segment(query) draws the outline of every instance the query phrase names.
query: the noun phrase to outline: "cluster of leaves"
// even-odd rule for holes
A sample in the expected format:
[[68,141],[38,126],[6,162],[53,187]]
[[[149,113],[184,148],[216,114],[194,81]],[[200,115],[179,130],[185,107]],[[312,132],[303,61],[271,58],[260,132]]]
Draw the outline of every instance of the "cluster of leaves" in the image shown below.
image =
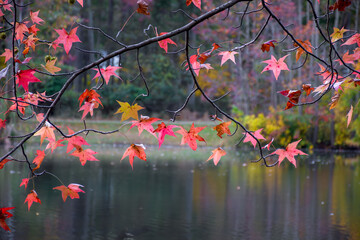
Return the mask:
[[[261,133],[262,128],[250,130],[218,106],[216,102],[205,93],[198,81],[201,69],[212,70],[210,60],[220,56],[221,60],[216,63],[220,67],[231,60],[236,65],[235,57],[241,54],[241,50],[259,40],[262,30],[249,43],[228,49],[223,43],[212,43],[210,49],[203,51],[198,47],[192,56],[189,40],[191,30],[200,23],[244,1],[232,0],[195,18],[189,16],[191,22],[170,32],[158,33],[157,28],[150,25],[146,32],[152,27],[155,36],[133,45],[127,45],[98,29],[80,24],[76,27],[71,27],[68,32],[65,28],[53,30],[59,36],[52,41],[40,39],[37,26],[46,23],[39,16],[39,11],[30,11],[28,17],[18,20],[14,10],[22,7],[14,1],[1,0],[0,13],[8,26],[3,32],[12,32],[11,49],[5,49],[2,55],[9,65],[0,71],[0,77],[9,80],[0,95],[1,99],[12,104],[4,114],[5,118],[0,120],[0,129],[6,128],[6,119],[13,111],[19,119],[25,121],[33,117],[39,122],[34,130],[23,136],[16,136],[22,139],[7,153],[0,159],[0,170],[7,162],[24,162],[30,167],[29,176],[21,181],[20,187],[27,187],[30,180],[33,186],[25,199],[29,210],[34,202],[42,203],[36,191],[34,179],[48,173],[58,179],[61,185],[52,188],[61,191],[63,200],[78,198],[83,186],[76,183],[66,185],[52,173],[45,170],[40,171],[43,162],[53,151],[66,145],[66,153],[79,159],[82,166],[89,161],[100,161],[93,155],[97,154],[80,134],[91,132],[102,134],[114,134],[127,124],[125,123],[118,129],[106,132],[85,127],[76,132],[67,126],[68,133],[63,133],[64,126],[55,126],[50,119],[50,114],[68,88],[79,75],[90,70],[97,71],[93,78],[95,83],[92,88],[84,90],[78,99],[83,122],[103,105],[98,91],[110,83],[111,77],[121,79],[117,72],[123,67],[109,65],[102,67],[108,60],[124,53],[136,50],[138,76],[144,83],[146,94],[139,94],[131,104],[125,101],[117,101],[120,107],[114,114],[121,114],[121,122],[132,119],[130,129],[137,126],[139,135],[146,131],[157,139],[160,148],[164,142],[166,134],[176,138],[176,133],[182,136],[180,145],[187,144],[193,151],[197,150],[199,142],[207,142],[199,133],[207,126],[196,127],[193,122],[189,130],[176,125],[165,124],[166,120],[145,116],[139,116],[139,111],[145,109],[135,101],[141,97],[149,97],[150,91],[139,58],[139,51],[150,44],[157,43],[165,52],[169,54],[169,43],[174,48],[179,46],[171,38],[185,32],[184,47],[178,51],[185,53],[184,65],[193,82],[194,87],[190,92],[182,107],[173,112],[172,122],[186,106],[193,94],[198,91],[216,112],[212,119],[220,122],[212,129],[221,140],[224,134],[234,135],[239,128],[243,131],[240,142],[250,142],[254,148],[258,147],[260,156],[258,160],[269,166],[280,165],[285,158],[296,167],[295,155],[308,155],[296,148],[300,140],[288,143],[286,148],[272,150],[274,138],[262,147],[260,140],[267,140]],[[266,11],[269,16],[262,29],[266,28],[271,17],[292,41],[294,48],[289,54],[276,58],[273,53],[263,63],[267,64],[261,72],[272,71],[277,82],[282,71],[291,71],[286,62],[293,51],[296,62],[304,58],[302,66],[306,64],[308,58],[311,57],[319,61],[320,71],[318,75],[323,78],[322,84],[316,87],[306,82],[302,84],[300,89],[293,90],[287,89],[278,92],[289,99],[284,110],[295,106],[316,103],[327,93],[334,89],[330,109],[335,108],[341,95],[352,85],[359,85],[360,34],[352,34],[341,46],[358,45],[351,54],[347,52],[342,55],[337,51],[336,42],[341,42],[347,29],[334,28],[334,33],[324,40],[335,53],[336,59],[331,58],[329,63],[317,56],[309,39],[297,39],[282,23],[271,8],[271,4],[264,0],[260,2],[261,9],[255,11]],[[55,65],[57,60],[56,53],[64,51],[68,56],[73,49],[73,44],[82,42],[76,33],[79,26],[89,30],[98,30],[107,38],[119,45],[119,49],[82,68],[69,73],[58,73],[62,69]],[[52,77],[59,76],[68,77],[61,90],[49,97],[44,93],[31,93],[28,86],[41,81],[34,74],[46,75]],[[121,159],[128,157],[132,169],[135,157],[146,161],[145,145],[141,144],[131,143],[124,153]],[[34,136],[40,136],[40,147],[46,140],[47,146],[43,149],[37,149],[34,160],[30,161],[24,149],[24,144]],[[45,65],[30,67],[35,64],[29,55],[41,46],[47,46],[52,54],[45,57]],[[220,141],[219,146],[213,150],[209,158],[216,166],[226,153]],[[149,4],[144,0],[139,0],[134,13],[150,15]],[[328,6],[327,12],[336,10],[343,11],[352,1],[337,0],[332,6]],[[5,230],[10,231],[4,220],[12,216],[8,211],[13,208],[0,208],[0,224]],[[270,40],[263,43],[258,51],[271,52],[272,48],[277,48],[281,41]],[[184,0],[184,5],[191,7],[192,4],[202,11],[202,0]],[[335,63],[347,69],[348,73],[344,78],[334,66]],[[21,150],[24,159],[16,159],[11,156],[17,149]],[[353,108],[351,105],[347,118],[347,126],[351,121]],[[231,133],[229,127],[233,122],[237,129]],[[223,115],[228,121],[221,120],[217,115]],[[14,17],[14,21],[7,20],[7,15]],[[152,124],[162,121],[155,129]],[[83,1],[78,0],[79,5],[83,6]],[[301,99],[303,91],[307,95]],[[315,99],[309,101],[310,96]],[[322,33],[321,27],[317,30]],[[270,153],[265,155],[265,150]]]

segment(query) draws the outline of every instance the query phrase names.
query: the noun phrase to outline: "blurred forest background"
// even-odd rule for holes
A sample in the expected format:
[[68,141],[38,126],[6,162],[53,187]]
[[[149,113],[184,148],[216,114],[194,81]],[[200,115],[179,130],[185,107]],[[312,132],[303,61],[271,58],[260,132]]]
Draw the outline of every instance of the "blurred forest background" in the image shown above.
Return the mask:
[[[316,87],[322,83],[322,77],[316,74],[321,70],[316,61],[310,58],[303,67],[296,70],[282,72],[277,82],[271,72],[260,74],[265,65],[262,61],[268,60],[273,54],[277,59],[289,53],[283,51],[294,48],[292,41],[287,39],[268,52],[261,52],[261,44],[270,40],[281,41],[285,35],[273,21],[257,42],[236,55],[236,65],[230,61],[220,66],[221,57],[216,55],[208,61],[214,69],[208,71],[201,69],[199,77],[200,84],[213,99],[229,92],[229,94],[218,102],[221,107],[235,116],[250,130],[264,128],[262,133],[267,136],[275,137],[280,145],[286,145],[294,139],[303,138],[302,146],[317,147],[358,148],[360,144],[360,121],[357,117],[359,93],[357,87],[342,94],[339,102],[335,109],[329,110],[330,93],[319,104],[303,107],[297,107],[284,111],[287,98],[276,92],[287,89],[299,89],[305,82]],[[154,26],[161,32],[168,32],[191,21],[182,12],[172,12],[182,8],[191,15],[201,15],[200,10],[193,6],[185,9],[184,1],[172,0],[150,0],[149,16],[135,13],[137,5],[135,0],[107,1],[88,0],[84,1],[84,8],[69,4],[64,1],[37,0],[33,2],[40,10],[39,16],[47,22],[41,26],[39,38],[54,41],[58,36],[53,29],[64,28],[68,30],[76,26],[76,21],[86,25],[100,28],[105,32],[126,44],[137,43],[155,35]],[[184,63],[185,59],[184,53],[171,53],[181,49],[184,44],[184,34],[171,39],[178,45],[170,45],[168,55],[156,44],[141,49],[139,58],[150,87],[150,97],[140,97],[136,101],[147,109],[142,114],[166,119],[170,116],[167,110],[175,110],[180,107],[193,87],[192,81]],[[191,54],[196,54],[197,47],[201,53],[211,48],[212,43],[219,43],[223,52],[241,44],[252,40],[266,20],[267,16],[261,12],[246,15],[240,27],[240,20],[242,15],[233,11],[244,11],[247,4],[240,4],[230,12],[226,19],[226,12],[199,25],[191,34],[191,45],[195,48]],[[112,77],[108,85],[98,92],[102,97],[103,108],[95,109],[93,119],[117,119],[114,113],[118,108],[117,100],[131,103],[140,94],[146,92],[142,80],[136,77],[138,70],[135,51],[111,59],[103,68],[110,65],[123,67],[118,73],[122,80]],[[311,19],[309,5],[303,0],[282,1],[272,0],[271,8],[278,14],[285,25],[290,25],[297,39],[310,41],[313,46],[320,46],[322,39],[315,29],[314,19]],[[85,88],[94,87],[96,70],[82,75],[64,95],[54,114],[56,118],[73,118],[80,119],[82,112],[78,112],[78,98]],[[63,72],[79,68],[99,58],[98,54],[86,53],[73,49],[68,56],[61,51],[50,49],[45,45],[37,48],[33,56],[36,67],[44,63],[44,55],[56,56]],[[74,46],[86,50],[98,51],[105,55],[120,47],[98,32],[79,27],[77,34],[82,42]],[[355,1],[343,12],[335,11],[331,17],[330,33],[334,27],[359,31],[359,16],[360,1]],[[214,114],[213,109],[198,95],[191,99],[187,109],[182,114],[180,120],[210,120],[209,115]],[[46,79],[42,78],[42,83],[31,84],[30,91],[45,92],[50,95],[60,90],[67,78],[58,77]],[[296,63],[295,52],[290,52],[286,62],[290,69],[300,65],[304,60],[304,56]],[[210,10],[223,1],[207,0],[202,3],[203,11]],[[346,116],[351,104],[355,109],[352,123],[346,128]],[[326,60],[327,46],[312,51]],[[324,13],[325,1],[321,1],[321,5],[315,4],[319,15]],[[256,9],[259,1],[254,1],[248,9]],[[321,18],[321,25],[325,26],[326,18]],[[8,41],[3,41],[2,46],[4,50]],[[340,52],[345,53],[347,47],[342,47]],[[335,45],[340,48],[341,40]],[[360,69],[359,60],[356,69]],[[130,20],[123,26],[132,14]]]

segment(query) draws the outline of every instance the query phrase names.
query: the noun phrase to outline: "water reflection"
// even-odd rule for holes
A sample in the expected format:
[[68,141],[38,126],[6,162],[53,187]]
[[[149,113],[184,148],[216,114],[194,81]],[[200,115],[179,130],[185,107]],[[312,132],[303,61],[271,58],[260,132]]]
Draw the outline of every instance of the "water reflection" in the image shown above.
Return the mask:
[[[87,194],[81,194],[80,199],[69,200],[63,203],[60,192],[51,189],[60,184],[52,176],[44,176],[36,180],[36,190],[43,204],[34,204],[29,212],[23,203],[27,193],[24,189],[19,187],[22,178],[26,177],[26,166],[9,163],[0,171],[0,206],[15,206],[14,217],[7,221],[13,232],[9,233],[0,230],[0,239],[30,240],[81,239],[172,239],[176,240],[197,239],[317,239],[360,239],[360,198],[359,157],[319,153],[299,162],[297,170],[288,164],[281,167],[268,169],[257,164],[246,164],[245,157],[228,154],[217,167],[197,159],[207,159],[210,151],[206,149],[187,156],[183,149],[169,149],[164,155],[149,154],[147,163],[135,160],[133,172],[128,162],[119,163],[123,149],[115,149],[108,155],[97,156],[100,162],[89,162],[83,168],[75,158],[66,158],[62,153],[44,161],[46,169],[54,173],[67,183],[82,183]],[[169,159],[179,155],[187,160]]]

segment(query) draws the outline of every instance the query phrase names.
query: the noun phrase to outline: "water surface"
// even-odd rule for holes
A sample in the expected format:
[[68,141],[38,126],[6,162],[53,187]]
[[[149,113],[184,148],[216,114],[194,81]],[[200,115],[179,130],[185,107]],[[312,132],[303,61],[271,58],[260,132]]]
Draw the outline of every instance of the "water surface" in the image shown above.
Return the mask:
[[193,240],[244,239],[290,239],[323,240],[360,239],[360,155],[353,154],[315,153],[298,161],[298,169],[284,162],[281,167],[267,168],[258,164],[252,164],[247,160],[255,158],[233,150],[220,161],[219,165],[215,167],[212,162],[205,162],[211,153],[211,149],[199,149],[195,154],[186,148],[165,149],[160,152],[155,148],[148,150],[148,161],[144,162],[136,158],[134,162],[134,171],[132,171],[127,159],[120,163],[124,149],[120,147],[101,146],[103,154],[98,156],[99,162],[88,162],[83,168],[76,158],[60,153],[44,160],[43,167],[55,174],[67,184],[76,183],[84,185],[85,194],[80,193],[80,199],[68,199],[64,204],[60,192],[51,188],[60,185],[57,179],[49,175],[39,177],[34,184],[42,205],[34,203],[29,212],[24,202],[27,194],[34,186],[30,183],[27,190],[19,186],[21,179],[27,177],[27,166],[23,164],[7,163],[0,173],[0,207],[17,207],[11,212],[15,215],[7,221],[13,232],[9,233],[0,229],[0,239],[42,240],[63,239],[69,240],[108,239],[156,239]]

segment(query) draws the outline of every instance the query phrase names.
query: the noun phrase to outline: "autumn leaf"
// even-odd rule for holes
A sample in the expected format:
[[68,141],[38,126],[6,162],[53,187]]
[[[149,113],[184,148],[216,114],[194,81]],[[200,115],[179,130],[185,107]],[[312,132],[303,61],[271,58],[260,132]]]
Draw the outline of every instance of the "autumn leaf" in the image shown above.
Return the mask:
[[28,205],[28,211],[30,210],[30,206],[31,207],[33,202],[40,203],[41,205],[41,200],[39,199],[37,194],[35,190],[32,190],[27,196],[24,203],[26,203],[27,201]]
[[301,44],[301,46],[305,48],[305,49],[306,50],[302,49],[297,43],[294,43],[294,47],[299,47],[297,48],[296,57],[296,61],[298,61],[303,53],[305,53],[305,50],[308,51],[306,52],[312,53],[312,47],[311,43],[307,40],[303,41],[299,39],[296,40]]
[[198,8],[201,10],[201,0],[186,0],[186,5],[188,6],[192,3]]
[[77,42],[81,42],[76,33],[78,27],[76,27],[73,29],[68,33],[64,28],[62,29],[55,29],[55,30],[59,35],[59,37],[55,40],[56,44],[63,44],[65,52],[68,54],[71,48],[73,43]]
[[[168,38],[158,41],[159,46],[164,49],[167,54],[168,51],[168,44],[172,44],[176,46],[178,45],[175,42],[169,38]],[[166,34],[169,32],[163,32],[158,35],[157,33],[157,29],[155,27],[156,32],[156,36],[161,36]]]
[[334,28],[333,27],[334,31],[331,35],[330,34],[331,40],[333,43],[337,41],[338,40],[343,38],[343,34],[348,31],[349,31],[348,29],[344,29],[344,27],[341,28],[341,30],[335,27]]
[[40,150],[37,150],[36,152],[36,156],[33,161],[32,163],[37,165],[34,169],[33,167],[33,171],[34,171],[40,168],[40,166],[45,156],[45,152]]
[[136,126],[138,127],[139,135],[141,134],[143,130],[145,130],[149,132],[151,134],[157,138],[153,131],[155,130],[151,124],[162,119],[157,118],[150,118],[147,116],[142,116],[141,114],[140,120],[135,121],[131,121],[132,123],[130,129]]
[[296,148],[297,144],[301,141],[301,139],[297,141],[289,144],[288,145],[286,148],[287,149],[278,149],[274,152],[270,154],[275,154],[279,155],[278,162],[279,166],[285,157],[286,158],[296,167],[296,161],[294,157],[297,155],[307,155],[307,154],[297,149]]
[[24,180],[23,178],[19,187],[24,186],[26,190],[29,180],[31,179],[27,178],[24,178]]
[[347,116],[347,127],[348,127],[351,121],[353,113],[353,107],[351,104],[351,107],[349,111],[346,116]]
[[77,1],[83,8],[83,0],[77,0]]
[[35,23],[34,25],[32,25],[29,29],[28,27],[29,33],[35,34],[33,35],[36,36],[38,31],[40,30],[36,27]]
[[221,147],[217,147],[219,148],[213,150],[212,153],[212,155],[206,160],[208,161],[212,159],[213,159],[214,165],[216,166],[221,158],[223,156],[227,154],[225,150],[224,151]]
[[223,134],[227,134],[230,135],[231,133],[229,127],[229,126],[231,123],[231,121],[227,121],[229,122],[223,122],[219,124],[212,128],[217,131],[217,134],[221,139]]
[[268,148],[266,149],[270,150],[271,145],[274,140],[274,138],[272,138],[272,139],[269,143],[262,147],[262,149]]
[[270,47],[276,48],[275,47],[274,42],[277,43],[277,41],[275,40],[270,40],[268,41],[263,43],[261,47],[262,52],[266,52],[264,51],[268,52],[270,51]]
[[44,22],[44,20],[38,17],[39,12],[40,10],[35,12],[31,11],[30,12],[30,17],[33,23],[38,24],[42,24],[40,23]]
[[145,151],[145,148],[143,144],[130,144],[132,145],[128,148],[126,150],[123,155],[121,159],[122,160],[127,156],[129,156],[129,161],[132,168],[133,170],[133,164],[134,158],[135,156],[142,160],[146,161],[146,155],[144,149]]
[[[119,69],[121,69],[121,67],[111,66],[107,66],[106,69],[101,68],[100,70],[102,75],[104,78],[106,84],[108,84],[110,77],[113,76],[118,78],[121,79],[115,72],[116,71]],[[97,71],[97,74],[92,78],[94,79],[99,77],[100,78],[101,76],[99,72],[98,68],[91,69]]]
[[79,108],[83,102],[96,102],[102,105],[101,101],[100,100],[100,96],[95,90],[91,89],[92,90],[85,89],[83,93],[80,96],[78,100],[79,100]]
[[148,4],[145,0],[139,0],[137,1],[138,7],[136,11],[141,14],[147,15],[151,15],[150,14],[148,10],[149,5]]
[[120,108],[113,114],[123,113],[122,116],[121,121],[128,120],[126,119],[132,118],[138,120],[138,111],[145,108],[139,106],[136,102],[134,105],[130,105],[128,102],[124,102],[116,101],[120,104]]
[[20,40],[22,42],[25,35],[23,35],[27,32],[29,32],[28,28],[25,24],[29,22],[19,23],[21,22],[16,22],[15,27],[16,36],[16,40]]
[[189,131],[186,131],[183,127],[179,126],[181,129],[176,132],[182,135],[181,145],[184,145],[186,142],[192,150],[196,151],[197,147],[197,143],[196,140],[205,142],[205,141],[198,133],[202,131],[207,126],[201,127],[194,127],[194,123],[193,123]]
[[8,211],[13,209],[16,207],[9,207],[5,208],[0,208],[0,226],[6,231],[10,231],[10,229],[5,220],[8,218],[13,217],[13,214],[9,213]]
[[50,139],[55,140],[55,135],[54,130],[55,128],[47,121],[46,121],[44,126],[38,131],[33,135],[36,136],[41,136],[41,145],[43,141],[46,138]]
[[9,49],[5,49],[5,52],[2,54],[0,55],[3,56],[5,57],[5,63],[12,58],[13,58],[13,52]]
[[285,108],[285,110],[292,108],[296,104],[298,104],[300,96],[301,96],[301,90],[285,90],[283,91],[277,92],[281,94],[284,96],[288,97],[289,99]]
[[45,149],[51,149],[51,153],[53,153],[53,152],[57,147],[61,147],[65,145],[61,144],[61,142],[65,141],[64,139],[60,139],[56,141],[56,140],[48,138],[47,139],[49,142],[46,147]]
[[73,183],[71,184],[70,184],[66,187],[67,186],[63,185],[56,187],[52,188],[55,190],[58,190],[62,192],[62,197],[64,202],[66,201],[67,197],[70,197],[72,199],[77,198],[75,199],[79,199],[80,198],[78,192],[81,192],[86,193],[79,187],[83,187],[82,185],[74,183]]
[[351,5],[351,0],[337,0],[334,4],[329,7],[329,10],[333,11],[337,9],[339,10],[337,11],[345,11],[345,8]]
[[35,70],[33,69],[29,69],[25,70],[19,70],[17,74],[16,75],[16,83],[24,88],[25,92],[28,92],[29,89],[28,88],[30,82],[41,82],[39,79],[34,76]]
[[[84,138],[78,135],[65,139],[68,141],[67,150],[66,152],[69,153],[73,148],[80,147],[83,145],[89,145]],[[74,134],[74,131],[68,127],[67,126],[68,130],[68,135],[70,135]]]
[[173,136],[176,137],[172,129],[174,128],[178,128],[180,126],[172,125],[167,125],[167,127],[163,121],[160,125],[159,123],[158,126],[153,132],[158,132],[159,149],[164,141],[165,135]]
[[341,45],[341,46],[346,45],[350,45],[357,44],[359,48],[360,46],[360,35],[359,33],[355,33],[357,34],[352,35],[346,42]]
[[[200,65],[203,65],[206,60],[210,57],[211,57],[212,53],[217,49],[220,48],[220,45],[216,44],[218,43],[213,43],[212,46],[212,48],[202,53],[199,53],[199,48],[198,50],[198,54],[197,59],[200,63]],[[208,65],[210,65],[209,63]]]
[[5,130],[6,126],[6,119],[2,120],[4,119],[0,119],[0,129],[4,128]]
[[251,142],[255,149],[257,142],[255,138],[257,138],[259,140],[263,139],[264,141],[265,139],[261,134],[262,129],[263,128],[259,129],[252,133],[255,136],[253,137],[248,133],[242,133],[245,134],[245,137],[243,141],[244,143],[247,142]]
[[9,159],[3,159],[0,163],[0,169],[2,169],[7,162],[12,161]]
[[315,89],[311,87],[311,84],[304,84],[303,83],[302,88],[306,93],[306,96],[308,96],[311,92],[312,91]]
[[330,104],[328,105],[330,105],[329,109],[331,110],[331,109],[335,108],[339,101],[341,95],[338,93],[336,93],[332,96]]
[[58,59],[53,59],[55,60],[50,60],[46,62],[45,66],[41,64],[41,66],[45,68],[46,70],[52,74],[56,74],[54,73],[61,71],[61,68],[55,66],[55,64],[57,60]]
[[289,70],[285,62],[284,63],[285,58],[289,55],[286,55],[278,60],[272,55],[271,54],[271,59],[262,62],[269,64],[263,69],[262,73],[265,71],[273,71],[274,75],[277,81],[279,75],[281,71],[281,70],[285,70],[289,71]]
[[90,149],[85,149],[85,151],[82,147],[75,145],[76,150],[72,153],[70,155],[74,156],[79,158],[81,165],[84,166],[85,165],[87,161],[100,161],[93,156],[93,155],[98,153]]
[[11,101],[13,101],[14,102],[5,113],[6,114],[11,111],[16,111],[18,108],[18,111],[24,115],[25,113],[25,107],[29,105],[27,103],[19,102],[20,101],[24,101],[24,99],[22,98],[17,98],[17,103],[15,102],[15,98],[13,97]]
[[221,67],[226,61],[230,60],[234,62],[236,64],[234,55],[239,54],[238,52],[232,51],[222,51],[224,52],[219,52],[218,55],[222,56],[221,63]]

